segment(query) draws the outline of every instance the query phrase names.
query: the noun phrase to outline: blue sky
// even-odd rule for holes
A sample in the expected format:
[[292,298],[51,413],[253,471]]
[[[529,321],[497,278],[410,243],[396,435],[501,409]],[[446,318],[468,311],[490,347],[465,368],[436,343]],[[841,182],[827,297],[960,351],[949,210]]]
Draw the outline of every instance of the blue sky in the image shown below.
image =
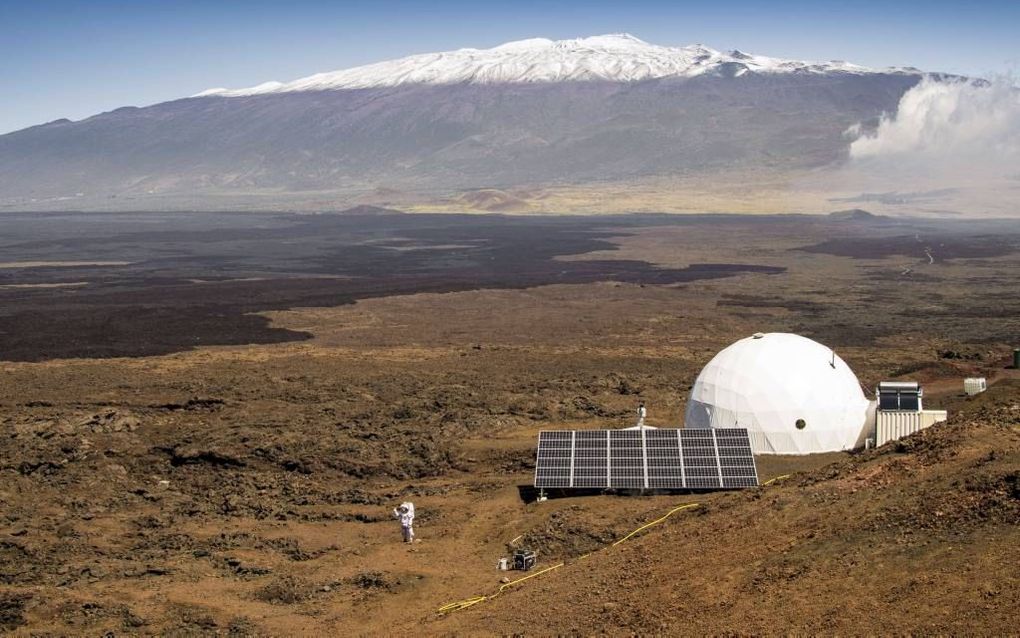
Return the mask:
[[680,45],[700,42],[718,49],[738,48],[753,53],[812,60],[843,59],[870,66],[911,65],[924,69],[975,75],[1010,73],[1020,66],[1020,0],[1001,2],[845,2],[649,1],[507,2],[502,0],[389,2],[187,0],[173,2],[150,0],[0,0],[0,133],[64,117],[78,119],[124,105],[145,105],[189,95],[214,86],[243,87],[269,80],[284,80],[410,54],[467,47],[486,47],[526,37],[566,38],[625,31],[655,44]]

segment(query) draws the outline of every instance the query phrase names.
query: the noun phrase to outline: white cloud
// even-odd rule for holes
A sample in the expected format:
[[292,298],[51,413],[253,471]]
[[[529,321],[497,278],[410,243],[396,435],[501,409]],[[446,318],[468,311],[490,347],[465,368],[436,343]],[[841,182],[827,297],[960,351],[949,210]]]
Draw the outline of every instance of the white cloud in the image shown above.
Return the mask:
[[856,201],[872,211],[889,214],[922,215],[960,214],[977,216],[1020,217],[1020,90],[1010,78],[991,81],[939,80],[927,78],[903,94],[896,112],[882,116],[877,127],[858,124],[845,131],[849,144],[849,160],[838,167],[805,178],[801,187],[827,192],[829,201],[841,205]]
[[1004,166],[1020,159],[1020,91],[1006,79],[991,82],[947,81],[925,79],[902,96],[896,113],[882,118],[876,131],[862,133],[860,124],[847,131],[848,136],[857,138],[850,144],[850,157],[855,162],[888,159],[905,168],[967,167],[969,172],[980,170],[1017,172],[1016,165]]

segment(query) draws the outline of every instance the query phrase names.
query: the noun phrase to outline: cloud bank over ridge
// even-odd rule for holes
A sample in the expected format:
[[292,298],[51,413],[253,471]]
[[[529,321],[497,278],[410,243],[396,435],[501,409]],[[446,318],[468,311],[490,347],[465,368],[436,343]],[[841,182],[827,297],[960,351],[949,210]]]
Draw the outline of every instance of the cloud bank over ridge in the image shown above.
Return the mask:
[[862,133],[860,125],[851,128],[847,134],[856,138],[850,145],[850,157],[853,162],[890,161],[905,169],[920,168],[927,170],[940,167],[973,170],[976,161],[981,170],[1017,169],[1015,162],[1020,158],[1020,92],[1010,80],[1000,79],[990,82],[955,81],[938,81],[928,78],[904,94],[894,115],[883,116],[876,130]]
[[849,158],[840,168],[805,181],[809,188],[838,192],[841,196],[828,198],[830,202],[859,203],[889,214],[971,215],[1005,217],[1020,217],[1020,108],[1020,91],[1013,78],[1003,77],[988,81],[926,77],[902,96],[895,110],[880,116],[877,125],[856,124],[846,131]]

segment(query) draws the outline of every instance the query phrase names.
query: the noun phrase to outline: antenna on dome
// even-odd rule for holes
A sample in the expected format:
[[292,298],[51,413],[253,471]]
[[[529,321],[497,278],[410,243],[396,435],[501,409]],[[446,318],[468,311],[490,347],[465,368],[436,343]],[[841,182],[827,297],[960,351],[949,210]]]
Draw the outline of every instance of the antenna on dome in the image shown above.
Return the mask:
[[830,349],[831,355],[830,366],[834,369],[836,368],[835,361],[835,354],[834,350]]

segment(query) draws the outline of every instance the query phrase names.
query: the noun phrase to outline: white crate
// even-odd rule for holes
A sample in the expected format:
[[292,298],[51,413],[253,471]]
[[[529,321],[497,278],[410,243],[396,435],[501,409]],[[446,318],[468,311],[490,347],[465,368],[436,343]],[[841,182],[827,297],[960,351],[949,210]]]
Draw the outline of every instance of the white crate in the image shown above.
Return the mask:
[[972,396],[984,392],[987,388],[986,378],[966,378],[964,381],[964,390],[967,395]]

